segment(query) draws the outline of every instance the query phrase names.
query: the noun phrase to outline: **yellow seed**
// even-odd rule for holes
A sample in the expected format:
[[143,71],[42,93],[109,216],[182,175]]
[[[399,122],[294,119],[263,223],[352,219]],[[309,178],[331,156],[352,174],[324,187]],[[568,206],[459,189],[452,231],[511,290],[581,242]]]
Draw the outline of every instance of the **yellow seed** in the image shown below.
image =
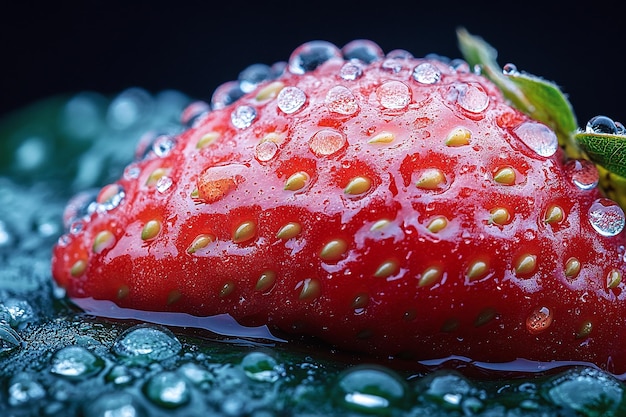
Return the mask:
[[146,181],[146,186],[147,186],[151,187],[156,185],[158,181],[158,180],[167,175],[168,171],[167,169],[163,168],[156,168],[149,176]]
[[503,167],[498,170],[494,175],[494,181],[500,184],[507,185],[511,185],[515,183],[516,177],[516,172],[512,168],[508,167]]
[[393,275],[398,272],[399,267],[398,263],[394,260],[388,260],[379,265],[379,266],[374,274],[375,277],[382,278],[386,278]]
[[429,222],[427,226],[426,226],[429,231],[433,233],[437,233],[444,229],[448,224],[448,219],[444,216],[436,216]]
[[319,281],[315,279],[308,278],[298,284],[297,288],[301,289],[299,296],[299,300],[312,300],[316,298],[320,295],[321,291],[321,285]]
[[123,285],[119,287],[117,293],[117,299],[121,299],[119,300],[126,298],[129,294],[130,291],[128,286],[127,285]]
[[535,271],[537,264],[537,259],[536,255],[529,254],[525,254],[518,259],[515,265],[515,273],[518,277],[522,277],[527,276],[531,274]]
[[276,277],[276,272],[269,270],[267,270],[262,272],[256,284],[255,289],[256,291],[265,292],[271,289],[275,283]]
[[255,98],[258,101],[263,101],[277,97],[278,93],[284,88],[284,83],[279,81],[275,81],[260,89]]
[[449,135],[447,136],[445,144],[451,147],[455,147],[467,145],[470,143],[471,133],[467,128],[462,127],[458,127],[451,131]]
[[490,307],[488,307],[481,311],[478,315],[474,323],[475,327],[479,327],[484,325],[488,323],[492,320],[497,316],[497,312],[494,308]]
[[161,222],[157,220],[149,220],[144,226],[141,233],[141,239],[145,241],[151,240],[157,237],[160,232],[161,228]]
[[199,197],[199,192],[198,188],[194,188],[191,193],[190,196],[192,199],[198,199]]
[[283,139],[284,135],[280,133],[273,131],[268,133],[267,133],[260,142],[267,142],[267,141],[276,143],[280,143]]
[[322,249],[319,255],[322,260],[327,261],[334,261],[339,260],[346,251],[348,246],[346,241],[342,239],[336,239],[328,242]]
[[619,270],[613,269],[607,274],[607,281],[606,279],[608,289],[613,289],[617,287],[621,282],[622,278],[622,274]]
[[441,327],[441,331],[445,333],[449,333],[454,331],[458,329],[460,325],[460,321],[456,318],[451,318],[447,320],[446,320]]
[[443,274],[443,269],[439,266],[432,266],[425,269],[422,274],[419,280],[418,285],[420,287],[424,287],[431,286],[440,281]]
[[417,187],[422,189],[433,190],[438,188],[445,184],[446,180],[444,173],[440,170],[436,168],[430,168],[423,171],[416,183]]
[[106,249],[111,248],[115,243],[115,238],[112,232],[108,231],[109,230],[105,230],[98,233],[95,238],[93,243],[92,250],[96,253],[100,253]]
[[579,260],[574,257],[572,257],[567,260],[565,264],[565,268],[564,272],[566,277],[570,278],[574,278],[578,276],[579,273],[581,268],[581,264]]
[[188,253],[193,254],[199,250],[203,249],[211,243],[215,241],[215,236],[208,234],[199,234],[193,241],[190,245],[187,250]]
[[231,294],[235,290],[235,286],[234,282],[230,281],[228,281],[224,283],[219,292],[219,298],[223,298]]
[[368,140],[368,143],[373,144],[387,144],[392,142],[395,140],[395,136],[392,132],[384,131],[382,132],[377,134]]
[[358,293],[354,298],[352,302],[351,307],[356,310],[357,309],[361,309],[366,307],[369,301],[369,297],[368,294],[364,293]]
[[220,133],[211,131],[205,134],[200,138],[196,144],[196,148],[199,149],[205,148],[213,143],[220,137]]
[[377,221],[370,227],[370,231],[372,232],[379,231],[383,229],[388,226],[391,222],[391,221],[386,219],[382,219]]
[[277,232],[276,237],[279,239],[287,240],[297,236],[301,231],[302,229],[300,224],[296,222],[290,222],[281,227],[281,229]]
[[85,260],[81,259],[74,263],[70,269],[70,275],[74,277],[78,277],[82,275],[85,271],[87,267],[87,263]]
[[346,187],[345,186],[344,193],[352,195],[357,195],[362,194],[366,192],[371,188],[372,182],[368,177],[358,176],[351,179]]
[[544,222],[548,224],[553,224],[560,223],[564,218],[564,211],[560,206],[556,205],[551,205],[546,211],[544,219]]
[[290,191],[296,191],[301,189],[305,187],[305,186],[309,180],[309,176],[306,172],[300,171],[291,175],[285,182],[284,189]]
[[501,207],[496,207],[490,211],[489,223],[492,224],[504,225],[509,223],[510,219],[510,215],[509,211],[505,208]]
[[171,305],[179,301],[182,295],[180,291],[177,289],[170,291],[167,297],[167,302],[166,300],[167,305]]
[[237,227],[233,233],[232,240],[236,243],[240,243],[245,242],[253,238],[256,234],[256,222],[249,220],[251,221],[246,221],[242,223]]
[[481,279],[485,277],[488,271],[489,267],[488,263],[482,260],[477,260],[470,264],[467,270],[466,274],[470,282],[471,281],[476,281]]
[[587,338],[591,333],[593,329],[593,325],[590,321],[587,321],[583,322],[576,334],[576,337],[579,339]]

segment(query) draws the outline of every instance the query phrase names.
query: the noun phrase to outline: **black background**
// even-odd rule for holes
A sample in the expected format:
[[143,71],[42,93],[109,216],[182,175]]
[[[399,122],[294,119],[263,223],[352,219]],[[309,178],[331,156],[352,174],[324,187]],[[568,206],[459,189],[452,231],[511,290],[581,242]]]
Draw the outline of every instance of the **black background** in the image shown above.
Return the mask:
[[492,3],[471,1],[459,2],[438,0],[405,2],[389,0],[335,2],[294,0],[290,2],[201,1],[93,1],[79,3],[22,1],[4,5],[0,15],[0,116],[40,98],[60,93],[90,90],[111,94],[132,86],[141,86],[153,92],[171,88],[185,92],[194,98],[209,100],[212,92],[219,84],[235,78],[247,65],[258,62],[269,64],[286,59],[294,48],[309,40],[324,39],[341,46],[353,39],[364,38],[376,41],[386,52],[398,48],[407,49],[417,57],[433,52],[455,58],[460,56],[454,30],[461,25],[486,39],[499,50],[498,63],[514,62],[518,68],[557,82],[572,101],[581,126],[595,114],[605,114],[618,120],[626,118],[626,108],[623,104],[626,93],[626,16],[603,2],[568,4],[546,0],[539,4],[511,0]]

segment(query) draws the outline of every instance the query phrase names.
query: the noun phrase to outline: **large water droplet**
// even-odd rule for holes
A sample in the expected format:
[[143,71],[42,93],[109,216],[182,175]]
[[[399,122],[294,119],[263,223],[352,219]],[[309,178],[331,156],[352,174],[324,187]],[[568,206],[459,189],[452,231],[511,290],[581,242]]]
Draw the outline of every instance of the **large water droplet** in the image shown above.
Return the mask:
[[84,92],[76,95],[69,100],[63,109],[62,120],[62,126],[63,130],[69,137],[79,140],[91,140],[103,127],[103,118],[102,109],[103,97],[93,93],[88,92]]
[[614,135],[618,132],[618,128],[614,121],[610,118],[606,116],[600,115],[594,117],[587,122],[586,127],[586,133],[605,134],[610,134]]
[[231,121],[233,125],[239,129],[243,129],[249,127],[255,119],[257,115],[256,109],[254,107],[247,105],[241,105],[236,108],[231,114]]
[[216,88],[212,95],[210,103],[212,109],[217,110],[222,109],[233,103],[245,94],[240,87],[240,83],[237,81],[229,81],[222,84]]
[[177,408],[189,402],[191,397],[191,390],[187,381],[177,374],[173,372],[162,372],[150,378],[144,387],[144,392],[147,398],[159,406],[170,409]]
[[520,73],[519,72],[515,64],[511,63],[508,63],[504,65],[502,71],[504,75],[509,75],[509,76],[513,75],[517,75]]
[[555,154],[558,148],[558,140],[556,135],[552,130],[542,123],[528,121],[521,124],[513,130],[515,134],[523,143],[540,156],[549,157]]
[[378,99],[382,106],[388,109],[395,110],[403,109],[408,106],[411,100],[411,92],[409,87],[402,82],[394,80],[387,81],[380,85],[376,91]]
[[626,222],[626,218],[624,212],[616,202],[607,198],[599,198],[593,202],[589,209],[588,215],[590,224],[600,235],[609,237],[618,235],[623,229]]
[[345,137],[341,132],[331,129],[323,129],[316,132],[309,140],[309,147],[314,154],[318,156],[329,156],[335,154],[347,145],[347,141]]
[[30,304],[27,300],[16,298],[7,298],[4,302],[0,302],[0,318],[3,317],[3,313],[7,314],[6,320],[11,327],[18,329],[20,329],[30,322],[33,322],[36,318],[35,312]]
[[106,393],[100,395],[91,402],[86,403],[84,415],[87,417],[143,417],[147,415],[135,397],[128,392],[118,391]]
[[243,359],[241,365],[244,371],[249,378],[255,381],[266,382],[276,382],[280,377],[284,370],[274,358],[263,352],[253,352],[246,355]]
[[28,404],[44,398],[46,394],[45,390],[41,384],[34,380],[32,376],[26,373],[20,373],[11,378],[8,388],[8,401],[11,406],[19,406]]
[[426,396],[435,401],[445,404],[446,407],[453,409],[461,409],[465,398],[469,396],[474,389],[468,380],[462,376],[454,372],[447,373],[441,372],[433,375],[429,383],[428,388],[425,393]]
[[96,198],[97,206],[97,210],[100,212],[109,211],[119,206],[125,197],[125,192],[122,186],[118,184],[114,183],[115,184],[110,184],[103,187]]
[[542,332],[546,330],[551,326],[553,319],[554,315],[553,310],[545,306],[541,306],[534,309],[526,319],[526,328],[529,333],[533,334],[537,334]]
[[384,53],[380,46],[371,40],[357,39],[346,44],[341,50],[345,59],[348,60],[356,59],[367,64],[380,60],[384,57]]
[[16,350],[20,347],[22,343],[22,339],[19,335],[14,329],[10,327],[8,323],[0,322],[0,357],[10,353]]
[[574,184],[579,188],[585,190],[593,189],[598,185],[599,179],[599,174],[595,165],[590,161],[582,159],[584,160],[570,160],[565,165],[565,170]]
[[420,83],[425,84],[433,84],[439,81],[441,77],[441,72],[436,66],[428,62],[419,64],[414,70],[413,73],[413,79]]
[[375,366],[356,366],[344,372],[339,378],[335,392],[339,404],[346,408],[360,412],[386,414],[397,408],[402,407],[407,398],[407,386],[401,377],[389,369]]
[[262,82],[272,78],[271,69],[268,65],[257,63],[259,64],[253,64],[249,66],[240,73],[238,78],[240,85],[240,89],[245,93],[251,92]]
[[182,348],[182,346],[178,339],[167,329],[145,325],[138,325],[129,329],[122,334],[115,343],[113,347],[113,352],[119,356],[130,360],[133,362],[151,362],[165,360],[178,354]]
[[140,88],[130,88],[120,94],[110,103],[107,114],[107,121],[114,129],[125,130],[142,121],[152,113],[154,106],[154,102],[152,96],[146,91]]
[[312,41],[302,45],[293,51],[288,62],[288,68],[291,73],[301,75],[309,71],[312,71],[325,62],[334,58],[342,58],[341,51],[332,43],[325,41]]
[[381,69],[393,73],[398,73],[407,66],[409,61],[414,57],[410,52],[402,49],[397,49],[391,51],[387,53],[381,65]]
[[77,346],[69,346],[59,350],[52,356],[50,372],[56,375],[73,380],[80,380],[96,374],[104,368],[104,361],[100,358],[83,347]]
[[456,102],[459,107],[471,113],[477,114],[483,112],[488,106],[490,101],[489,97],[482,86],[476,83],[456,83],[453,87]]
[[300,89],[293,86],[289,86],[282,89],[279,93],[277,97],[277,105],[281,111],[287,114],[291,114],[299,110],[305,103],[307,98],[305,93]]
[[262,162],[267,162],[274,158],[278,152],[278,145],[274,142],[270,140],[264,140],[257,145],[255,149],[255,153],[256,159]]
[[160,193],[164,193],[168,190],[170,189],[173,184],[173,179],[168,176],[161,176],[157,181],[155,185],[156,190]]
[[353,94],[349,89],[343,86],[335,86],[328,91],[325,98],[325,103],[328,109],[332,112],[344,115],[352,115],[358,111],[359,107]]

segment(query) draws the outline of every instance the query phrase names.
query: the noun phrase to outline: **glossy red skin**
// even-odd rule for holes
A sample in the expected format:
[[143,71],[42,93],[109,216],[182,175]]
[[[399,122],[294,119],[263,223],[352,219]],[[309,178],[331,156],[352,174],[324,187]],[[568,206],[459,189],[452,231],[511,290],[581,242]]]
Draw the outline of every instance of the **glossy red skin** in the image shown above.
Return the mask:
[[[586,213],[600,191],[578,189],[563,171],[561,151],[550,157],[539,156],[512,132],[528,118],[508,106],[492,83],[477,75],[455,71],[438,62],[443,77],[435,85],[421,85],[411,78],[410,70],[423,60],[415,60],[397,75],[380,69],[380,62],[369,65],[360,79],[346,82],[337,76],[343,60],[330,60],[315,71],[301,75],[285,74],[279,79],[286,85],[296,85],[307,93],[307,102],[296,114],[284,114],[273,98],[258,102],[254,91],[178,136],[175,151],[163,158],[153,156],[134,164],[142,171],[137,179],[119,179],[127,197],[112,211],[92,214],[82,233],[65,235],[66,241],[54,248],[53,275],[72,299],[88,297],[115,301],[119,306],[156,311],[179,311],[201,316],[228,313],[244,325],[267,325],[286,334],[314,336],[340,348],[379,355],[428,359],[459,355],[486,362],[506,362],[517,359],[587,361],[615,373],[626,372],[623,282],[609,290],[606,276],[612,269],[626,273],[623,257],[624,233],[606,238],[593,231]],[[192,197],[202,172],[209,166],[239,164],[234,187],[224,196],[208,203]],[[376,91],[384,80],[400,80],[412,89],[409,107],[394,111],[381,108]],[[468,112],[450,100],[456,82],[478,85],[490,96],[487,109],[477,113]],[[310,137],[324,127],[343,132],[349,144],[331,156],[316,156],[308,146]],[[360,108],[351,116],[333,114],[324,103],[326,92],[336,84],[351,88]],[[284,134],[276,156],[266,163],[254,158],[256,145],[269,131]],[[415,186],[420,170],[436,167],[446,173],[446,184],[439,190],[423,190]],[[249,128],[237,129],[229,120],[235,107],[248,104],[259,113]],[[322,261],[319,254],[325,243],[339,237],[348,242],[348,251],[335,261]],[[362,196],[347,196],[343,191],[351,177],[365,174],[373,180],[373,187]],[[145,183],[156,168],[166,168],[174,184],[163,194]],[[312,174],[310,185],[296,192],[283,189],[287,177],[302,169]],[[552,321],[542,332],[529,329],[527,319],[542,306],[550,309]],[[469,145],[453,147],[444,144],[449,131],[461,125],[472,132]],[[517,277],[513,264],[523,254],[537,255],[537,268],[527,276]],[[107,229],[115,235],[116,245],[96,255],[91,248],[96,234]],[[241,243],[233,243],[233,232],[242,222],[251,220],[258,226],[253,238]],[[468,264],[477,258],[489,262],[489,273],[474,282],[467,277]],[[497,184],[492,177],[500,166],[513,166],[518,175],[514,185]],[[489,209],[505,206],[514,216],[508,225],[489,223]],[[424,269],[437,264],[446,272],[432,285],[418,286]],[[140,239],[145,222],[155,219],[163,224],[159,235],[149,242]],[[557,203],[567,214],[563,221],[548,225],[543,219],[548,206]],[[297,237],[285,240],[276,237],[277,231],[288,222],[299,222],[303,229]],[[217,240],[192,255],[186,251],[196,236],[205,232]],[[564,264],[572,255],[580,261],[582,269],[575,279],[564,276]],[[264,292],[254,288],[266,269],[277,273],[274,285]],[[394,259],[400,268],[388,277],[373,276],[382,262]],[[436,234],[425,227],[436,214],[448,217],[448,226]],[[391,144],[371,144],[367,141],[384,129],[397,134]],[[209,131],[220,131],[220,139],[204,149],[196,149],[197,141]],[[302,287],[309,279],[319,284],[319,291],[302,300]],[[88,260],[85,272],[74,277],[69,270],[79,259]],[[392,220],[387,228],[373,233],[369,228],[380,219]],[[593,325],[590,334],[584,332],[586,321]]]

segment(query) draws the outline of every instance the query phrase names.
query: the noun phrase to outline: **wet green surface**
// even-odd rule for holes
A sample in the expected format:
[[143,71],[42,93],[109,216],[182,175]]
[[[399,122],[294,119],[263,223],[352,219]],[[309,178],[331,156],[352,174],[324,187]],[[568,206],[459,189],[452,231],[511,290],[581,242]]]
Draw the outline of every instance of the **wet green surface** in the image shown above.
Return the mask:
[[0,120],[0,416],[205,416],[210,415],[266,417],[271,416],[356,415],[427,416],[599,416],[626,415],[625,383],[590,367],[572,367],[531,375],[502,374],[498,379],[467,366],[427,371],[397,363],[384,365],[309,347],[220,338],[207,332],[128,321],[105,320],[86,315],[68,303],[53,285],[49,270],[51,248],[64,230],[63,209],[68,199],[77,192],[97,188],[116,179],[133,156],[138,139],[148,130],[179,131],[179,114],[190,99],[173,91],[151,94],[139,89],[130,89],[111,99],[91,93],[49,99]]

